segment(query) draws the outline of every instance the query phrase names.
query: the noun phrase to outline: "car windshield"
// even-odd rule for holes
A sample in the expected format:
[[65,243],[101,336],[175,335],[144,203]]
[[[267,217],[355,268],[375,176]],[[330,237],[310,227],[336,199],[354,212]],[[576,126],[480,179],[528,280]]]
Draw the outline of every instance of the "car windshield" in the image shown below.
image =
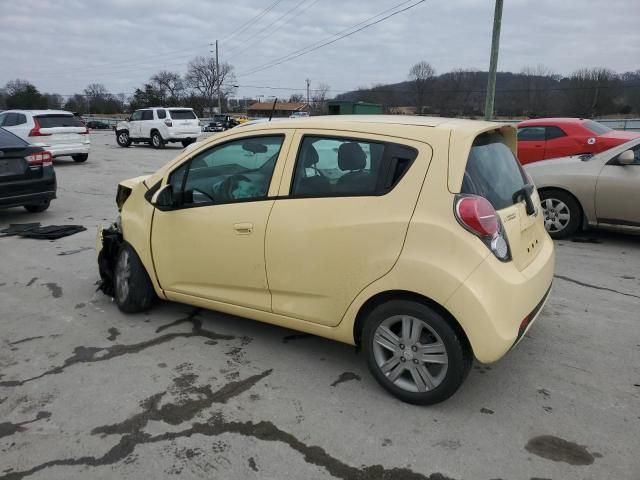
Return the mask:
[[226,117],[222,115],[215,115],[213,118],[213,120],[214,122],[223,121],[227,118]]
[[170,116],[173,120],[187,120],[196,119],[196,117],[195,113],[191,110],[186,109],[183,109],[179,110],[169,110]]
[[597,122],[590,120],[588,120],[583,123],[583,126],[594,133],[598,134],[599,135],[605,134],[612,131],[612,129],[608,127]]
[[39,123],[41,128],[75,127],[83,127],[82,123],[79,118],[72,115],[56,114],[48,114],[46,115],[41,115],[35,116]]
[[502,135],[494,133],[485,133],[475,139],[469,154],[462,186],[462,193],[477,195],[486,198],[496,210],[506,208],[514,204],[513,195],[527,184],[526,177],[519,163],[511,150],[505,143]]

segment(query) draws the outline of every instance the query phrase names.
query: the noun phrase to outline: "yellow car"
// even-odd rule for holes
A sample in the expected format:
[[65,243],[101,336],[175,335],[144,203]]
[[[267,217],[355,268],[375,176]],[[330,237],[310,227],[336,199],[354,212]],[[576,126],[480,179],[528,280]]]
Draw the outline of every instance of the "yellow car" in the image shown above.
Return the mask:
[[484,363],[497,361],[523,336],[539,314],[549,294],[554,270],[554,246],[544,227],[539,196],[516,160],[516,128],[507,125],[456,119],[394,116],[344,116],[311,118],[259,123],[212,137],[187,150],[152,175],[122,181],[116,194],[122,220],[98,234],[99,263],[104,293],[113,295],[119,308],[127,313],[148,309],[156,297],[262,321],[360,346],[372,373],[382,386],[403,401],[429,405],[447,399],[461,386],[474,357]]

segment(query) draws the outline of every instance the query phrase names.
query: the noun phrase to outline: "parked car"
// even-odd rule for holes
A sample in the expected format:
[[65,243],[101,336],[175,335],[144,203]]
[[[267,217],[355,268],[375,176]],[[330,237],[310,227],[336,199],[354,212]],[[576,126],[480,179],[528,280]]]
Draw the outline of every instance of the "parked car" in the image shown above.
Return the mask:
[[90,129],[111,129],[110,125],[106,123],[99,121],[87,121],[86,126]]
[[90,147],[89,131],[79,118],[70,112],[59,110],[9,110],[0,114],[0,126],[13,133],[32,145],[42,146],[55,158],[63,156],[71,156],[75,162],[85,162],[88,158]]
[[482,362],[496,362],[521,339],[538,316],[548,296],[554,271],[554,246],[544,227],[538,194],[515,157],[516,129],[512,126],[458,119],[385,116],[342,116],[257,123],[208,138],[152,174],[121,182],[116,198],[122,221],[99,233],[97,246],[103,291],[113,295],[120,310],[132,313],[150,308],[154,296],[250,318],[361,346],[373,375],[382,386],[404,401],[426,405],[447,399],[460,387],[475,357]]
[[300,112],[294,112],[288,117],[291,118],[305,118],[310,116],[308,112],[302,111],[298,111]]
[[215,115],[212,119],[212,121],[206,125],[203,131],[210,132],[218,132],[226,130],[234,127],[240,124],[236,119],[230,116],[226,115]]
[[526,166],[526,171],[533,179],[540,192],[544,214],[546,228],[552,237],[558,239],[568,237],[584,227],[597,227],[635,233],[640,233],[640,139],[636,139],[604,152],[594,155],[575,156],[534,163]]
[[192,109],[179,107],[172,108],[157,107],[135,110],[127,121],[116,123],[116,137],[118,145],[122,147],[127,147],[134,143],[147,143],[157,149],[162,148],[169,142],[180,142],[185,147],[196,141],[201,132],[198,118]]
[[592,120],[573,118],[543,118],[523,121],[517,124],[518,130],[518,157],[522,165],[541,160],[589,153],[596,154],[636,138],[640,138],[640,133],[627,131],[617,131]]
[[32,145],[5,129],[0,127],[0,208],[23,206],[29,212],[42,212],[48,208],[51,200],[56,198],[56,178],[52,163],[53,158],[50,152],[41,147]]

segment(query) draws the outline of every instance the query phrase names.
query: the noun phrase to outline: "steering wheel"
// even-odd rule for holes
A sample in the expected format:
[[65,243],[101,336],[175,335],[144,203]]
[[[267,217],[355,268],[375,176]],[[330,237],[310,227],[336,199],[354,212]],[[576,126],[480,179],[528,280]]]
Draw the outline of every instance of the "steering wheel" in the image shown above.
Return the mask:
[[204,191],[197,188],[193,188],[192,191],[192,193],[198,192],[206,197],[212,202],[214,202],[214,200],[213,196]]
[[226,200],[233,200],[234,198],[232,195],[234,190],[235,190],[241,181],[245,181],[250,182],[249,178],[243,175],[239,174],[235,174],[230,176],[223,181],[218,188],[217,192]]

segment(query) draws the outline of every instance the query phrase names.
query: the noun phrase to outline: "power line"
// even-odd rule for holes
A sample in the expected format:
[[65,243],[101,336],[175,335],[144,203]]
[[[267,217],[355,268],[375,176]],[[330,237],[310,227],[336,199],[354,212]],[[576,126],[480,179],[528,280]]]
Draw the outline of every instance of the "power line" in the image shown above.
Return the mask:
[[249,26],[257,21],[263,17],[277,5],[283,1],[281,0],[276,0],[259,14],[253,17],[246,22],[244,24],[222,40],[222,42],[226,42],[230,40],[234,37],[246,30]]
[[[273,67],[310,53],[326,46],[353,35],[365,29],[380,23],[394,16],[404,12],[426,1],[427,0],[420,0],[415,3],[385,16],[375,21],[370,21],[385,13],[398,8],[414,0],[410,0],[401,3],[393,7],[375,15],[326,39],[293,52],[289,54],[264,64],[242,73],[237,76],[244,76],[259,72]],[[353,29],[359,25],[363,25],[354,30]]]

